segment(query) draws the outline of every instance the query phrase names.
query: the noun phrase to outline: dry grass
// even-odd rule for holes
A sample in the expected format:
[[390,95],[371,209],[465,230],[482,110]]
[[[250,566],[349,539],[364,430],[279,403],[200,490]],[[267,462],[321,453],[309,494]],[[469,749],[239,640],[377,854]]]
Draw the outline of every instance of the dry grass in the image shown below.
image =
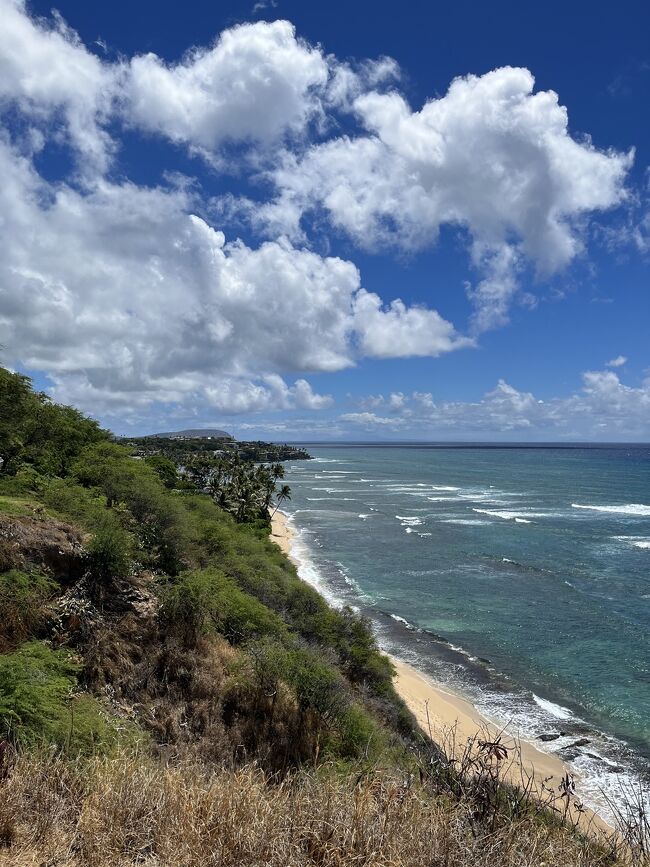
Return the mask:
[[203,765],[186,763],[162,765],[136,755],[71,764],[56,757],[22,755],[0,788],[0,865],[119,867],[123,865],[218,865],[222,867],[295,867],[312,864],[321,867],[536,867],[602,867],[616,863],[609,848],[582,838],[565,825],[542,821],[534,814],[505,821],[490,829],[478,830],[472,820],[473,802],[428,792],[427,788],[382,770],[339,778],[333,768],[323,768],[316,777],[303,773],[272,783],[258,767],[208,773]]

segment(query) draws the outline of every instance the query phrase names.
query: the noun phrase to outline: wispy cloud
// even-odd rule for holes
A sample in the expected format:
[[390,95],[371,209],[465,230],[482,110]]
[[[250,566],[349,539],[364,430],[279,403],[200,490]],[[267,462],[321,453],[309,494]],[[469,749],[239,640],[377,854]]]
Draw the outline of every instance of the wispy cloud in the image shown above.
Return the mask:
[[260,13],[269,8],[276,8],[278,5],[278,0],[257,0],[252,9],[252,14],[256,15]]

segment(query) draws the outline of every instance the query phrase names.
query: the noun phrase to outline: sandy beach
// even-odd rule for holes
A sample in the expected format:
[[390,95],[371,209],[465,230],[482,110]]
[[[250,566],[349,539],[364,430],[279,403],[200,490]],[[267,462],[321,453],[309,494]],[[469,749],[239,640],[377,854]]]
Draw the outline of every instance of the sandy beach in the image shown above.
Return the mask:
[[[508,758],[504,762],[504,774],[512,783],[521,784],[532,778],[533,788],[541,799],[547,800],[549,788],[557,793],[561,781],[567,774],[575,776],[571,768],[557,757],[539,750],[534,744],[519,739],[488,720],[467,700],[434,683],[412,666],[391,656],[396,671],[395,688],[416,718],[421,727],[436,742],[444,746],[448,754],[461,755],[469,739],[479,737],[484,740],[494,740],[498,738],[508,751]],[[273,517],[271,539],[290,557],[294,532],[285,515],[278,510]],[[612,830],[602,819],[590,810],[586,810],[579,821],[582,826],[591,825],[604,832]]]
[[276,511],[273,516],[271,522],[272,527],[271,534],[271,538],[281,549],[285,554],[291,558],[291,544],[294,532],[287,520],[287,517],[281,511]]

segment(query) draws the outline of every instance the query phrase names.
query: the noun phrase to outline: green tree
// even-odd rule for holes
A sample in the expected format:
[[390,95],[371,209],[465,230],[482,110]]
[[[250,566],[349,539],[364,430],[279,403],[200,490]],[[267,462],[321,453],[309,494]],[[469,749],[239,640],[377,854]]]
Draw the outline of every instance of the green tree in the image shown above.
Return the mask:
[[145,463],[153,469],[162,481],[166,488],[170,489],[174,488],[178,480],[178,475],[176,465],[168,458],[162,455],[153,455],[145,458]]
[[20,374],[12,373],[4,368],[0,368],[0,474],[11,474],[15,472],[15,461],[22,451],[25,434],[25,419],[33,402],[30,379]]
[[46,394],[32,391],[29,377],[0,368],[0,474],[13,476],[22,465],[31,466],[41,474],[53,476],[66,474],[77,456],[88,444],[107,439],[108,435],[95,421],[85,417],[74,408],[54,404]]
[[281,503],[291,499],[291,490],[289,486],[285,484],[280,489],[277,493],[276,498],[276,506],[273,512],[273,516],[276,513]]

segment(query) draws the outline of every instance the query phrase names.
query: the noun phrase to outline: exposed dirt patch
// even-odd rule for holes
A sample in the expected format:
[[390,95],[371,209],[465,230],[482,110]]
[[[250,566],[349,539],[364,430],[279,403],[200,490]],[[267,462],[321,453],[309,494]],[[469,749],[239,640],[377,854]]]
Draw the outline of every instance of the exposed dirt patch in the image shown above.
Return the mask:
[[84,545],[89,537],[72,525],[53,519],[0,515],[0,570],[36,568],[49,574],[56,579],[65,583],[74,581],[81,577],[85,569],[86,559],[86,551]]

